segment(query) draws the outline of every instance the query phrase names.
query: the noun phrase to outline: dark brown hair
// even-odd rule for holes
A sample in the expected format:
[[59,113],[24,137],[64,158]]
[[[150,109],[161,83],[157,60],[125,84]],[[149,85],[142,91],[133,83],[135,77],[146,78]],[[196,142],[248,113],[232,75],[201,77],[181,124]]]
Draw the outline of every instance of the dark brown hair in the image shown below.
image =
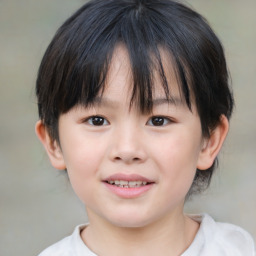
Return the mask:
[[[152,107],[152,95],[153,85],[152,70],[156,69],[160,73],[167,98],[171,98],[171,90],[168,86],[159,51],[161,47],[170,54],[170,61],[174,66],[180,89],[189,109],[191,109],[191,94],[195,99],[196,106],[200,117],[203,136],[209,136],[211,132],[219,123],[221,115],[230,118],[233,106],[233,99],[229,84],[229,80],[223,48],[219,40],[204,18],[200,14],[178,2],[166,0],[93,0],[83,6],[60,27],[46,51],[39,69],[36,88],[36,93],[38,100],[39,115],[53,139],[58,141],[58,119],[60,115],[67,112],[73,107],[79,104],[87,106],[93,102],[95,98],[104,89],[106,77],[113,52],[117,44],[121,43],[127,48],[132,68],[133,86],[133,92],[131,102],[138,98],[141,112],[150,111]],[[209,185],[216,161],[210,169],[202,171],[197,170],[191,192],[204,190]],[[157,66],[152,62],[157,59]]]

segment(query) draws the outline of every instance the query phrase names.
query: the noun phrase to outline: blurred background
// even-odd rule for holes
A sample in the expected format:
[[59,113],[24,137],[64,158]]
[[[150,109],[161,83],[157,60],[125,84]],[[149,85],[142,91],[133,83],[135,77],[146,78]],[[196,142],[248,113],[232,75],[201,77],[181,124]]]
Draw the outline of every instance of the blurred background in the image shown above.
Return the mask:
[[[34,126],[37,119],[37,107],[34,95],[34,88],[38,66],[45,50],[56,30],[73,12],[85,2],[81,0],[0,0],[0,256],[15,256],[22,255],[31,256],[36,255],[45,248],[58,240],[71,233],[76,225],[87,221],[84,207],[75,196],[65,175],[51,167],[42,147],[36,137],[34,131]],[[208,212],[218,221],[229,222],[239,225],[246,229],[256,238],[256,102],[255,98],[256,92],[256,0],[217,0],[213,1],[197,0],[187,0],[187,4],[193,7],[207,18],[224,45],[231,74],[236,102],[236,108],[231,123],[230,133],[220,156],[220,166],[217,171],[210,189],[202,195],[196,197],[186,205],[186,211],[190,213]]]

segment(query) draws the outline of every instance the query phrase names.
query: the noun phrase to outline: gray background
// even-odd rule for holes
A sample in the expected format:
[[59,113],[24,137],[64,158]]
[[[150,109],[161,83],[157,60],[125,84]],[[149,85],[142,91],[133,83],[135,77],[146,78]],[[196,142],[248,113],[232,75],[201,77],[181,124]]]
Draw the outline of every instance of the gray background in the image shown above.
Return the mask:
[[[75,225],[87,221],[84,207],[75,196],[65,175],[51,167],[45,154],[34,133],[34,125],[37,119],[36,101],[34,97],[34,86],[38,67],[42,56],[49,42],[56,30],[68,16],[85,2],[81,0],[0,0],[0,135],[0,255],[19,255],[29,256],[36,255],[44,248],[67,235],[72,231]],[[199,0],[186,1],[207,18],[225,46],[228,62],[232,76],[236,102],[236,109],[232,119],[230,133],[220,156],[220,167],[217,171],[211,187],[208,191],[199,197],[195,197],[186,207],[186,212],[208,212],[218,220],[235,223],[245,228],[256,238],[256,223],[255,219],[256,207],[256,103],[255,99],[256,87],[256,49],[256,0],[217,0],[213,1]]]

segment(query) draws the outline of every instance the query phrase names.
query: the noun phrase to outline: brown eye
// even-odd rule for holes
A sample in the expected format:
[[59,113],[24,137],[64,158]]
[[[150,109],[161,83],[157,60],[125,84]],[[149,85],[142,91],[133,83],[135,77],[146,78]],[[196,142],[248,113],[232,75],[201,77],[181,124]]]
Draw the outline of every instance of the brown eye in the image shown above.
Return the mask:
[[150,118],[148,122],[147,121],[147,125],[154,126],[164,126],[171,122],[170,119],[169,119],[165,117],[159,116],[155,116],[151,118]]
[[160,126],[164,124],[164,118],[160,117],[156,117],[152,118],[152,124],[155,126]]
[[100,116],[94,116],[89,118],[85,121],[89,124],[93,126],[101,126],[108,125],[109,123],[106,119]]

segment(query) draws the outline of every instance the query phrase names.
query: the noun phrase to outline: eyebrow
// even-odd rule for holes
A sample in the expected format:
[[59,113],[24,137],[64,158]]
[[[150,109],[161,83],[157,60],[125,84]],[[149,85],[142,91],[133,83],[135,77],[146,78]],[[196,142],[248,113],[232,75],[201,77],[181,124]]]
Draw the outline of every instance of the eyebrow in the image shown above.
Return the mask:
[[[152,100],[153,106],[154,107],[167,104],[170,105],[180,106],[184,106],[184,102],[178,97],[172,97],[170,98],[157,98]],[[117,108],[119,104],[117,101],[114,101],[105,97],[105,98],[97,96],[98,97],[95,97],[92,103],[92,105],[96,105],[101,106],[112,108]]]
[[169,98],[159,98],[153,99],[153,106],[157,106],[165,104],[172,105],[180,105],[180,106],[184,105],[184,103],[180,98],[176,97],[170,97],[172,98],[167,99]]
[[103,106],[112,108],[116,108],[118,106],[118,102],[110,100],[110,99],[97,96],[97,97],[94,98],[92,104],[93,105]]

